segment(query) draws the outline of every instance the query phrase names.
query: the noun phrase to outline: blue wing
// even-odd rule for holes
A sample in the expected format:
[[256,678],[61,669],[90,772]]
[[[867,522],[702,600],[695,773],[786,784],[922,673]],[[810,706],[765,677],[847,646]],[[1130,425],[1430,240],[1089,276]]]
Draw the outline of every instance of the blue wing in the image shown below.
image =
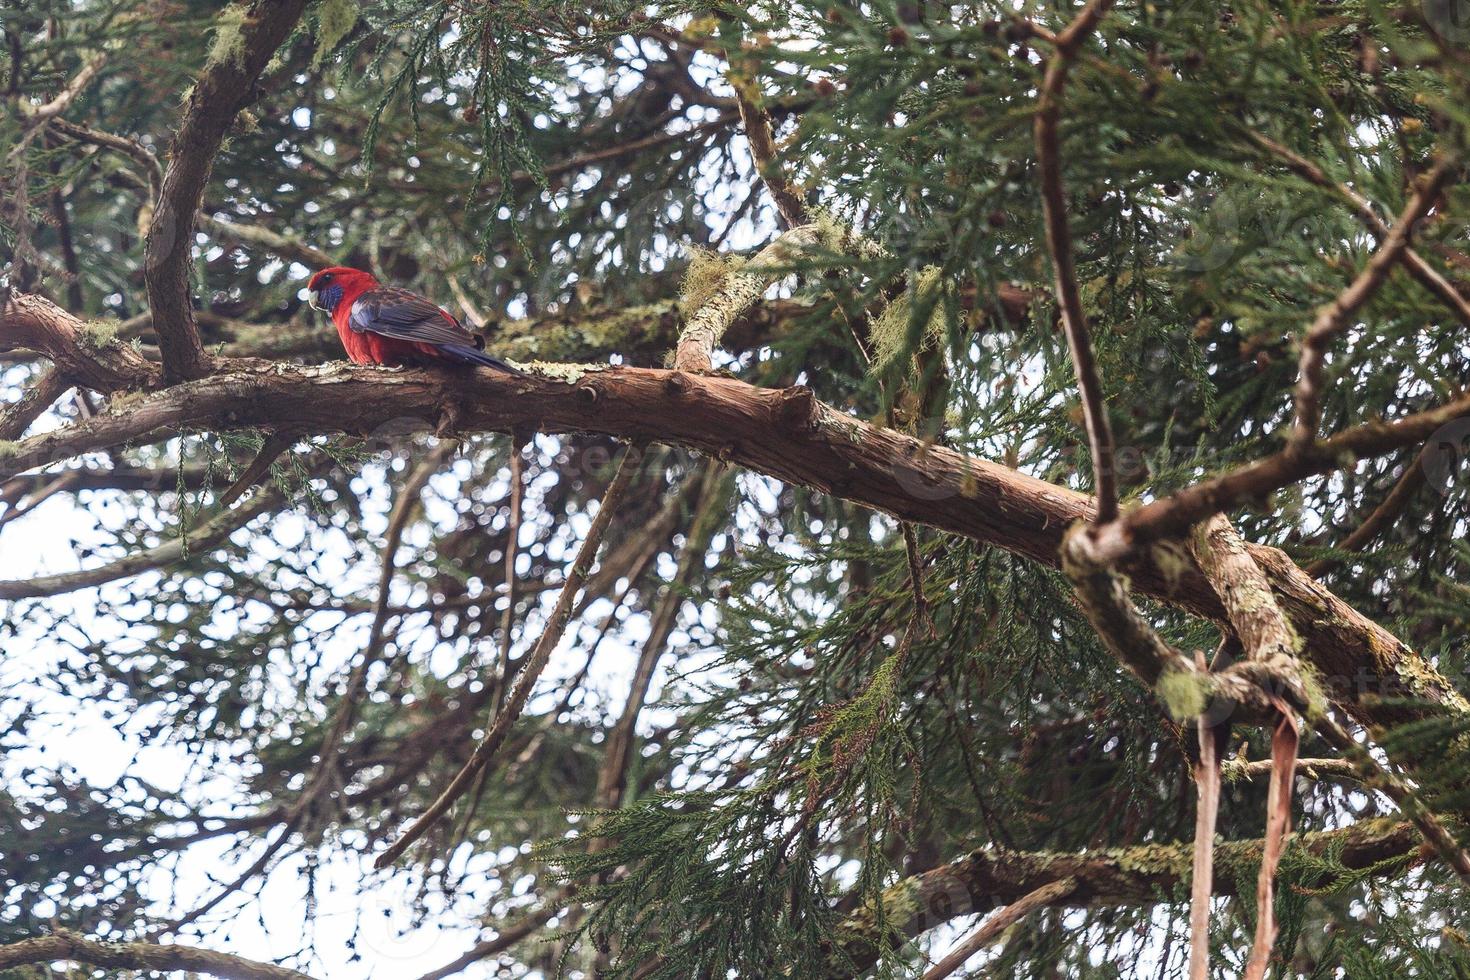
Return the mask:
[[395,287],[379,287],[363,293],[354,303],[349,313],[349,325],[355,332],[370,332],[398,340],[434,345],[447,355],[464,363],[481,365],[515,373],[520,373],[503,361],[483,352],[484,341],[466,329],[451,315],[435,304],[408,290]]
[[363,293],[351,307],[349,321],[351,328],[358,332],[370,332],[400,340],[444,346],[456,345],[478,348],[481,342],[448,313],[429,301],[405,289],[390,287],[379,287]]

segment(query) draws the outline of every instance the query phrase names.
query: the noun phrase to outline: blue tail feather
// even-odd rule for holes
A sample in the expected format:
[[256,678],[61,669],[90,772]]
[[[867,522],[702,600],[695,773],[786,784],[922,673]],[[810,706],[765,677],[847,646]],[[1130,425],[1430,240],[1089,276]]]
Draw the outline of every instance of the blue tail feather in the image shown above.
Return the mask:
[[484,366],[518,375],[522,373],[504,361],[485,353],[477,348],[468,345],[448,344],[441,344],[438,349],[457,358],[466,363]]

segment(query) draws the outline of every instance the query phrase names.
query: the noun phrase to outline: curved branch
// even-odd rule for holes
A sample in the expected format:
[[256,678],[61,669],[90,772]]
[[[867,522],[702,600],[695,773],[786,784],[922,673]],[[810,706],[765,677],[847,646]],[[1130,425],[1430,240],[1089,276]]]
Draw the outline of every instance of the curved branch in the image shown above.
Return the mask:
[[245,504],[219,514],[187,536],[178,537],[152,548],[132,553],[114,562],[90,569],[23,580],[0,580],[0,601],[53,596],[101,585],[173,564],[187,557],[189,553],[213,549],[257,516],[279,506],[282,498],[278,492],[273,489],[261,493]]
[[731,324],[755,305],[772,282],[788,270],[802,250],[816,246],[823,232],[818,224],[807,224],[787,231],[766,247],[741,269],[729,275],[721,286],[691,317],[679,337],[674,364],[676,370],[704,374],[711,369],[711,354]]
[[177,945],[142,942],[108,942],[89,939],[68,930],[58,930],[50,935],[28,939],[0,947],[0,969],[66,960],[115,969],[166,972],[185,971],[231,980],[312,980],[308,975],[294,970],[225,953]]
[[1091,0],[1080,14],[1054,41],[1055,51],[1048,63],[1043,80],[1034,123],[1046,241],[1052,259],[1054,287],[1074,367],[1091,454],[1097,505],[1096,523],[1103,524],[1116,518],[1118,507],[1113,438],[1104,395],[1077,280],[1061,169],[1059,129],[1062,97],[1070,67],[1082,42],[1091,34],[1111,4],[1111,0]]
[[34,421],[58,400],[73,385],[60,370],[53,368],[48,370],[16,401],[6,405],[0,412],[0,440],[13,440],[19,438]]
[[[1291,170],[1309,182],[1335,193],[1349,204],[1358,218],[1381,242],[1391,234],[1390,228],[1378,214],[1371,202],[1349,185],[1333,181],[1321,167],[1285,146],[1257,132],[1246,130],[1246,136],[1251,142],[1275,157]],[[1413,277],[1449,307],[1464,326],[1470,327],[1470,301],[1412,247],[1404,247],[1400,259]]]
[[219,30],[239,33],[237,37],[218,42],[202,75],[193,88],[169,152],[169,159],[148,231],[145,255],[145,284],[167,379],[176,380],[200,377],[210,368],[193,315],[190,284],[193,232],[214,160],[226,133],[240,109],[253,98],[256,80],[300,18],[307,0],[252,0],[242,7],[233,7],[223,15]]

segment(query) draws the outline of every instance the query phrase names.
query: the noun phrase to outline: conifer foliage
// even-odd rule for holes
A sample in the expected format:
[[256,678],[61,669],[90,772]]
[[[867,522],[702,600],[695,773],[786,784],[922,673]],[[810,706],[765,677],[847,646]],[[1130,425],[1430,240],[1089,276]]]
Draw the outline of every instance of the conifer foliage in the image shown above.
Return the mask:
[[[24,0],[0,9],[0,976],[203,974],[234,977],[1437,977],[1470,976],[1470,656],[1465,448],[1470,437],[1470,2],[1231,0],[1227,3],[465,2],[458,0]],[[312,270],[348,264],[435,298],[524,373],[350,365],[303,289]]]

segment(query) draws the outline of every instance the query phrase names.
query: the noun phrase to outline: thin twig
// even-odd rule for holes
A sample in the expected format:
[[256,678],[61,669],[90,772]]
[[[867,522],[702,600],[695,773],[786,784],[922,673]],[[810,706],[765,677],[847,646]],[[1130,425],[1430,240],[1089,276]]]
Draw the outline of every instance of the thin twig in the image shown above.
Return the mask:
[[735,92],[742,125],[757,173],[771,195],[772,200],[788,229],[806,224],[809,220],[807,209],[798,189],[792,184],[778,156],[771,117],[762,104],[762,96],[755,80],[743,74],[738,75],[732,65],[729,79]]
[[1299,377],[1294,396],[1296,415],[1289,443],[1290,449],[1299,449],[1315,442],[1321,421],[1321,401],[1326,372],[1326,351],[1332,340],[1352,325],[1354,314],[1368,302],[1387,278],[1392,266],[1400,260],[1408,246],[1416,224],[1425,216],[1455,172],[1453,157],[1446,155],[1420,180],[1414,193],[1361,272],[1333,301],[1322,308],[1301,341]]
[[[1390,230],[1370,201],[1349,185],[1332,180],[1321,167],[1287,147],[1255,131],[1247,131],[1246,136],[1256,145],[1278,159],[1294,172],[1311,183],[1335,193],[1349,204],[1358,218],[1381,242],[1389,236]],[[1405,246],[1400,259],[1413,277],[1451,309],[1463,325],[1470,327],[1470,301],[1411,246]]]
[[510,470],[510,496],[504,568],[505,591],[507,604],[502,616],[498,668],[500,683],[493,703],[498,709],[510,681],[512,634],[515,616],[517,578],[515,569],[522,513],[524,485],[523,457],[525,442],[521,437],[513,435],[511,439]]
[[229,487],[222,492],[217,501],[217,506],[224,508],[232,506],[241,496],[260,481],[279,457],[294,445],[296,438],[295,434],[277,432],[267,437],[254,459]]
[[492,760],[522,712],[533,688],[568,625],[573,601],[585,578],[605,532],[641,460],[642,449],[631,445],[623,454],[616,473],[582,542],[545,629],[517,679],[515,688],[469,760],[435,801],[406,831],[375,860],[374,868],[381,869],[389,865],[439,821],[459,797],[468,790],[476,774]]
[[923,974],[922,980],[943,980],[953,974],[979,951],[996,940],[1001,934],[1037,909],[1053,904],[1074,890],[1078,885],[1074,878],[1063,878],[1040,887],[993,914],[983,924],[951,950],[944,958]]
[[1077,380],[1091,456],[1097,505],[1096,524],[1106,524],[1118,515],[1118,503],[1112,431],[1077,280],[1061,167],[1059,129],[1062,96],[1069,70],[1079,48],[1111,5],[1111,0],[1091,0],[1070,25],[1056,37],[1053,56],[1049,59],[1041,88],[1034,122],[1047,246],[1052,259],[1054,286]]
[[[685,592],[697,571],[701,569],[715,524],[711,518],[726,495],[721,489],[721,466],[711,461],[706,464],[695,509],[674,577],[667,583],[653,614],[648,637],[643,646],[625,704],[618,720],[606,739],[603,764],[600,770],[595,798],[598,809],[613,809],[622,805],[638,719],[644,707],[653,676],[677,621],[677,615],[685,600]],[[594,852],[604,845],[599,837],[591,845]]]
[[0,600],[53,596],[97,586],[167,566],[186,558],[192,552],[206,551],[225,544],[231,535],[257,517],[278,507],[283,500],[273,487],[240,506],[220,511],[207,522],[190,532],[151,548],[129,554],[113,562],[92,568],[22,580],[0,580]]
[[1307,574],[1320,578],[1341,566],[1344,561],[1342,554],[1358,552],[1391,527],[1406,510],[1416,494],[1428,482],[1427,467],[1432,453],[1440,451],[1440,447],[1426,445],[1407,466],[1385,498],[1361,524],[1333,549],[1336,554],[1317,560],[1306,567]]
[[1328,742],[1344,754],[1368,785],[1385,793],[1415,825],[1426,840],[1465,883],[1470,884],[1470,857],[1434,814],[1419,799],[1417,792],[1402,778],[1374,758],[1368,750],[1332,719],[1325,716],[1315,720],[1315,728]]
[[565,893],[547,900],[541,907],[530,912],[514,923],[500,930],[493,939],[483,941],[452,961],[420,976],[417,980],[444,980],[459,973],[467,967],[486,958],[504,952],[532,934],[560,912]]

